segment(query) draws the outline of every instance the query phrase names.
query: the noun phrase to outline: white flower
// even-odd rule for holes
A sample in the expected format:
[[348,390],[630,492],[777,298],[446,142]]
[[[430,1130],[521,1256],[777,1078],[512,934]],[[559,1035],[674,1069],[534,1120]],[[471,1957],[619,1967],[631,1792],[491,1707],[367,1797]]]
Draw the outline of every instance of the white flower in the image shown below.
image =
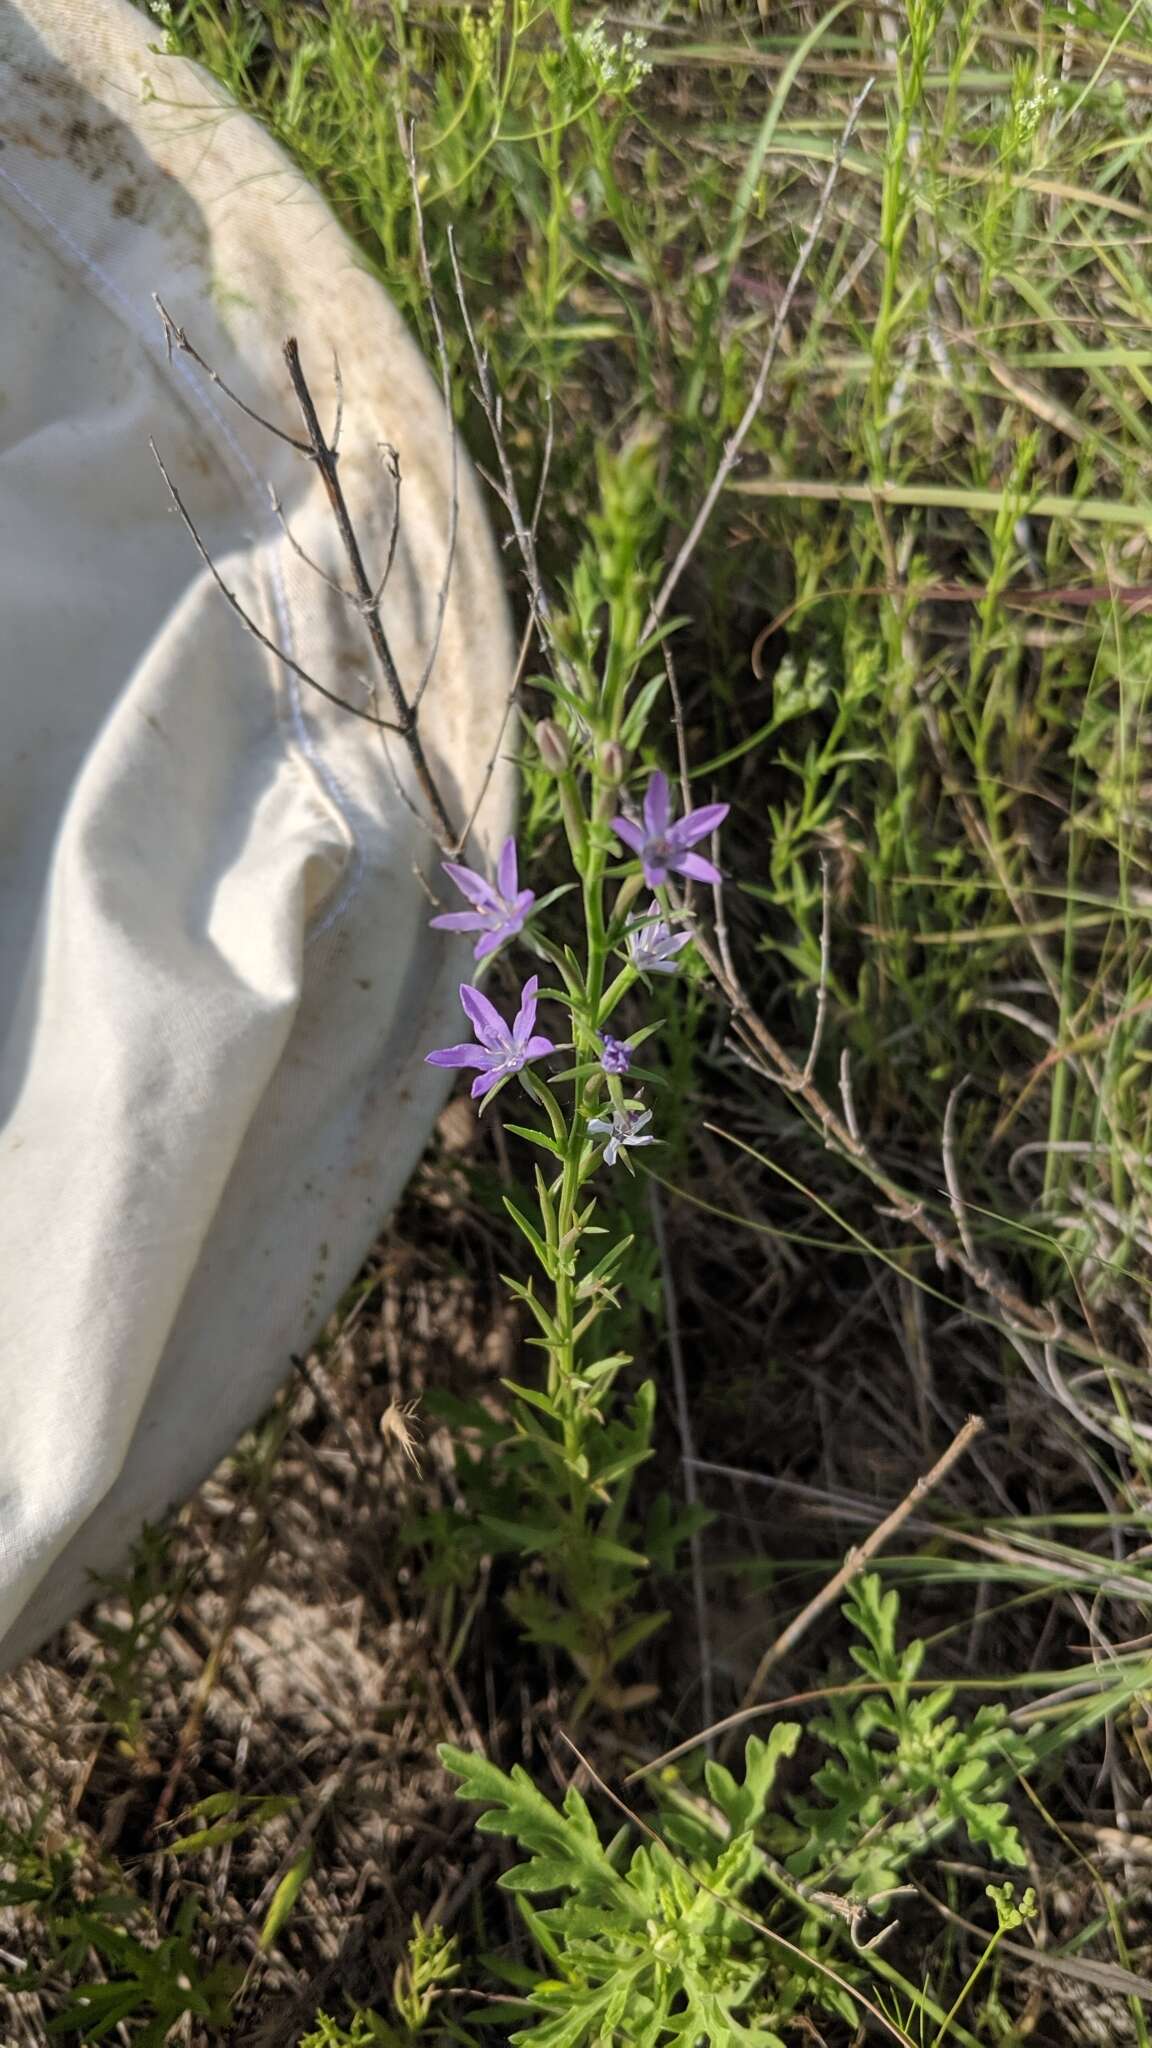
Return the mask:
[[602,93],[627,97],[652,69],[652,63],[646,59],[647,42],[644,37],[627,30],[617,42],[611,41],[605,32],[603,16],[578,31],[572,40],[584,59]]
[[677,970],[676,956],[690,941],[690,933],[674,934],[669,924],[663,919],[658,901],[653,899],[646,915],[630,918],[627,929],[627,948],[632,965],[642,973],[674,974]]
[[587,1126],[589,1133],[607,1138],[603,1153],[604,1163],[610,1167],[616,1164],[621,1147],[640,1147],[657,1142],[651,1135],[640,1135],[651,1120],[652,1112],[646,1109],[622,1110],[614,1109],[610,1118],[591,1118]]

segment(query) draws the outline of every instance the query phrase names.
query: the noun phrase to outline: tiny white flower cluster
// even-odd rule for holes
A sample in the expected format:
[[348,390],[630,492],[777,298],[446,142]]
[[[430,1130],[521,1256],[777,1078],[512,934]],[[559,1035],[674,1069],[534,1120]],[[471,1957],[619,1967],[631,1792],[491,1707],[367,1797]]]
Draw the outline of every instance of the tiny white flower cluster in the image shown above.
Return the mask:
[[1036,81],[1035,89],[1029,96],[1018,101],[1014,111],[1017,134],[1022,140],[1030,140],[1036,132],[1042,119],[1057,103],[1059,96],[1058,89],[1053,81],[1041,78]]
[[630,29],[616,43],[606,35],[603,18],[599,17],[574,35],[573,42],[592,72],[601,91],[615,96],[627,96],[652,70],[651,62],[646,59],[647,40]]
[[503,0],[491,0],[489,7],[478,12],[466,9],[460,19],[461,35],[470,56],[478,70],[488,69],[494,55],[503,24],[504,10]]

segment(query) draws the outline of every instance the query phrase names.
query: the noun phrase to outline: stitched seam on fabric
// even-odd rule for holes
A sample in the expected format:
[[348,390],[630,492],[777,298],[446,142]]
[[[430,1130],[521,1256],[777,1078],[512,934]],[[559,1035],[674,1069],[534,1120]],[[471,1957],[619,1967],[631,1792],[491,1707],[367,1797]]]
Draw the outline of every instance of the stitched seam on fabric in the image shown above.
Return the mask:
[[[337,775],[324,760],[308,726],[303,708],[300,679],[283,662],[280,669],[285,679],[296,741],[342,821],[350,839],[349,871],[343,888],[320,918],[308,926],[303,938],[306,947],[328,930],[344,912],[364,879],[365,857],[349,808],[351,800]],[[120,287],[16,177],[0,166],[0,179],[39,217],[124,317],[138,344],[155,363],[159,363],[160,349],[147,341],[142,314]],[[187,364],[173,358],[171,366],[188,393],[229,450],[256,497],[262,497],[260,479],[244,449]],[[283,571],[283,541],[278,539],[270,550],[269,575],[277,626],[287,654],[295,654],[292,623]]]

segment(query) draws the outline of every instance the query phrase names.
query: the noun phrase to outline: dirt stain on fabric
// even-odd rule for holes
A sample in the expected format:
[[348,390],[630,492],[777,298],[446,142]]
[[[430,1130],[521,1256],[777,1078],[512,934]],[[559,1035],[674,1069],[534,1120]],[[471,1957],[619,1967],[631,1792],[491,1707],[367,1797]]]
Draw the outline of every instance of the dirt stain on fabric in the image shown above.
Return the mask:
[[18,153],[23,150],[47,161],[68,161],[94,186],[114,182],[110,208],[114,218],[161,231],[180,264],[198,264],[208,273],[210,240],[202,213],[166,167],[156,159],[123,121],[106,110],[46,49],[41,57],[11,67],[9,95],[14,115],[5,122],[3,141]]

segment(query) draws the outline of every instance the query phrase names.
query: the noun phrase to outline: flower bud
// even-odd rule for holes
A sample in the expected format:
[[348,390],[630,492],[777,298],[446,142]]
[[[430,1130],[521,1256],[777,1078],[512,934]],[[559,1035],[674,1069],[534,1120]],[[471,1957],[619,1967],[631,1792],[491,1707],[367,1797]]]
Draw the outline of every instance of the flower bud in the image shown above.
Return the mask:
[[618,785],[623,781],[627,765],[625,753],[619,742],[615,740],[610,740],[603,743],[600,750],[599,765],[601,775],[606,781]]
[[558,774],[563,773],[569,766],[569,753],[565,735],[553,719],[547,718],[538,722],[535,728],[535,738],[543,765],[552,772]]
[[626,771],[627,763],[624,750],[617,740],[608,740],[600,745],[597,760],[600,786],[593,812],[598,822],[610,822],[619,808],[619,790]]
[[642,873],[638,871],[624,879],[617,894],[613,909],[613,917],[622,917],[629,911],[644,885],[644,878]]
[[630,1070],[632,1053],[626,1041],[620,1040],[605,1032],[600,1032],[603,1049],[600,1058],[600,1063],[605,1074],[618,1076],[627,1074]]

